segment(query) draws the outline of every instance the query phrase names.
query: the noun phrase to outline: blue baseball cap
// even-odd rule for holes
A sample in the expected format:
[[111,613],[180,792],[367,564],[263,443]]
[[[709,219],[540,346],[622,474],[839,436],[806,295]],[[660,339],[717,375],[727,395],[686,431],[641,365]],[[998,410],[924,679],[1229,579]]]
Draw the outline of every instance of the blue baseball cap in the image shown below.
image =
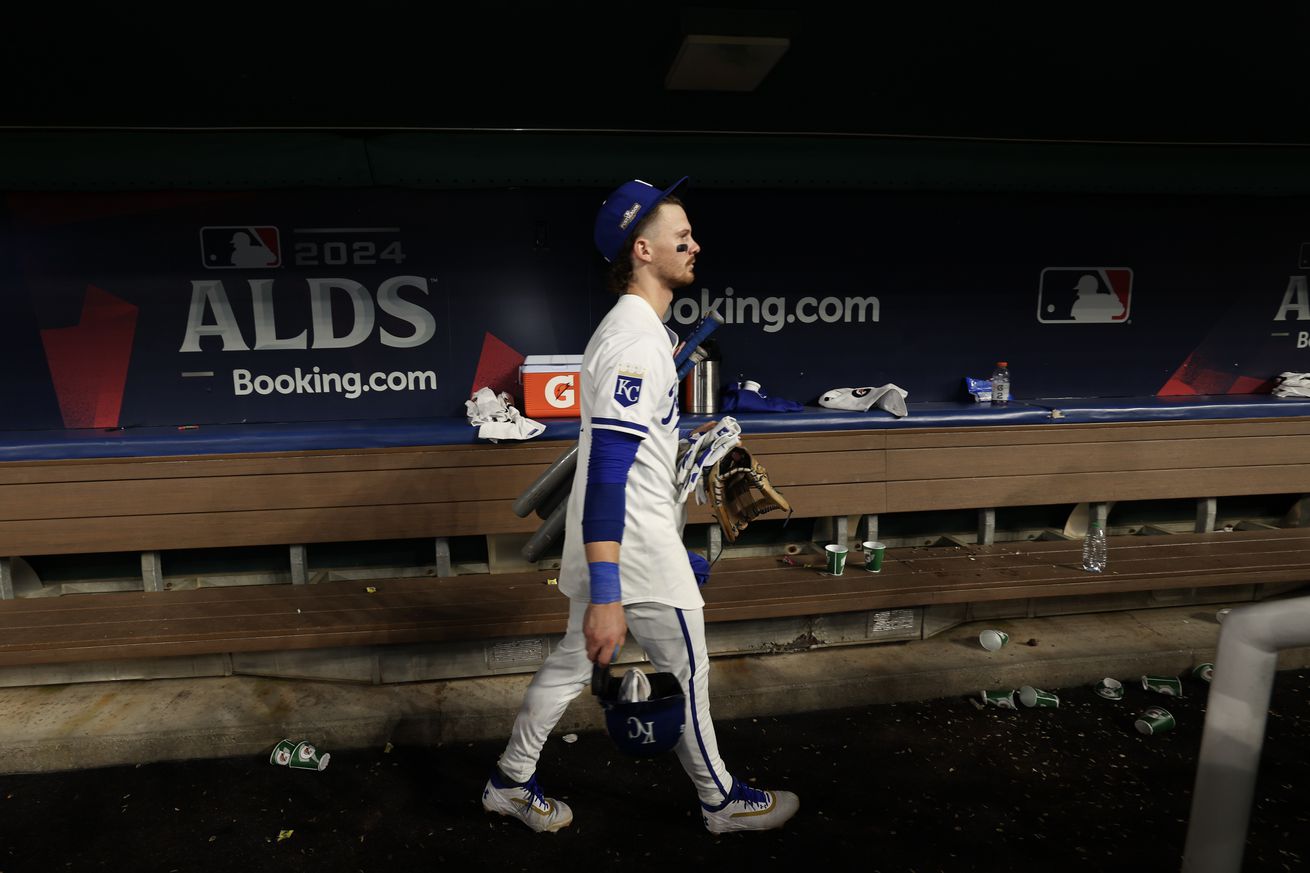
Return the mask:
[[661,190],[641,180],[633,180],[625,183],[611,193],[601,206],[596,218],[594,233],[595,244],[606,260],[612,262],[618,255],[630,233],[659,203],[686,182],[689,177],[685,176],[669,188]]

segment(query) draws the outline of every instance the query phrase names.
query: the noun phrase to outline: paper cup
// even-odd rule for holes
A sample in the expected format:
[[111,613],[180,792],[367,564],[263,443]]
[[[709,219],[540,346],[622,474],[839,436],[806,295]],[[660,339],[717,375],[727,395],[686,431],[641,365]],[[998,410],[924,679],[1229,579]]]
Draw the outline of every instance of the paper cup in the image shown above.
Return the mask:
[[1197,678],[1207,683],[1212,682],[1214,666],[1212,663],[1203,663],[1194,668],[1192,675]]
[[981,632],[979,636],[979,641],[983,648],[990,652],[998,651],[1001,648],[1008,642],[1009,635],[1001,631],[993,629],[989,629]]
[[292,768],[322,771],[327,768],[330,758],[330,753],[320,754],[315,747],[307,742],[301,742],[294,748],[288,765]]
[[881,571],[885,553],[885,546],[883,543],[874,541],[865,541],[862,545],[866,561],[865,568],[867,571],[876,573]]
[[1141,679],[1143,689],[1157,692],[1168,696],[1183,697],[1182,684],[1178,677],[1150,676],[1143,675]]
[[981,699],[984,706],[990,706],[1004,709],[1017,710],[1017,706],[1014,699],[1015,691],[1012,689],[992,689],[981,691]]
[[1161,707],[1150,707],[1141,713],[1135,722],[1135,727],[1140,733],[1150,736],[1165,732],[1172,729],[1176,726],[1176,722],[1171,713]]
[[1019,699],[1026,707],[1049,708],[1059,708],[1059,699],[1056,694],[1029,686],[1023,686],[1019,691]]
[[1122,700],[1124,696],[1124,688],[1121,682],[1112,678],[1106,677],[1099,681],[1095,686],[1095,690],[1098,695],[1106,699],[1113,700]]
[[830,544],[825,547],[827,562],[827,569],[830,574],[836,576],[841,576],[843,573],[848,551],[846,546],[834,544]]
[[289,764],[298,742],[288,739],[284,739],[278,743],[270,755],[269,764],[285,766]]

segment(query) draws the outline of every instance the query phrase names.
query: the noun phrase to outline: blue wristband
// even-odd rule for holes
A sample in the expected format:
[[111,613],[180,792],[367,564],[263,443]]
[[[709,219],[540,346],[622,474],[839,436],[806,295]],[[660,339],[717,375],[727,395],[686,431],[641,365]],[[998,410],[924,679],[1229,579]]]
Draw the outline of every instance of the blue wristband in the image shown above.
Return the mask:
[[598,561],[589,563],[591,604],[604,604],[617,602],[621,601],[621,591],[619,565],[613,562]]

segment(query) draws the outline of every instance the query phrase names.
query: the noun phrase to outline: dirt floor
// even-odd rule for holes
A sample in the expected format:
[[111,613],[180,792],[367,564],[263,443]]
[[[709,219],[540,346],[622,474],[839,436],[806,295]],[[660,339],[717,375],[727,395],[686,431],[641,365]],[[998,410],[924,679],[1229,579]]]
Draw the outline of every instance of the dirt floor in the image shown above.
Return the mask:
[[[1208,686],[1188,678],[1183,699],[1168,699],[1130,684],[1123,702],[1106,701],[1087,688],[1061,689],[1059,709],[978,710],[964,698],[725,722],[718,729],[727,765],[756,785],[797,791],[802,810],[781,832],[714,837],[703,830],[693,794],[674,757],[639,763],[620,757],[603,734],[584,734],[572,745],[552,736],[538,774],[548,793],[572,804],[576,822],[562,833],[535,835],[513,821],[483,813],[478,796],[501,744],[334,751],[324,772],[293,770],[258,759],[203,760],[43,775],[0,777],[0,873],[100,870],[167,871],[395,871],[442,869],[548,870],[597,864],[667,872],[671,865],[732,869],[793,869],[843,862],[865,871],[1056,870],[1177,870],[1181,858]],[[1296,870],[1310,857],[1310,673],[1280,673],[1274,693],[1244,868],[1248,871]],[[1177,729],[1150,738],[1135,731],[1134,716],[1148,705],[1162,704],[1177,716]]]

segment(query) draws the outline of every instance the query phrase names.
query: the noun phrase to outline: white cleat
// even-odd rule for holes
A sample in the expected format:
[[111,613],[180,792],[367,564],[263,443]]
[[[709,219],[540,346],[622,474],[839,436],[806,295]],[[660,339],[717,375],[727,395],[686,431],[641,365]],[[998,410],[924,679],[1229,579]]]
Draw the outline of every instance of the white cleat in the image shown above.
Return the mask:
[[571,824],[573,816],[569,805],[552,798],[546,798],[536,781],[535,775],[525,783],[517,785],[502,781],[498,773],[494,773],[486,784],[482,797],[482,805],[485,811],[516,818],[535,832],[555,832]]
[[732,790],[722,806],[712,809],[702,806],[703,821],[709,832],[717,834],[738,831],[749,831],[779,828],[789,820],[799,809],[799,799],[796,794],[786,791],[768,791],[751,788],[743,782],[734,779]]

